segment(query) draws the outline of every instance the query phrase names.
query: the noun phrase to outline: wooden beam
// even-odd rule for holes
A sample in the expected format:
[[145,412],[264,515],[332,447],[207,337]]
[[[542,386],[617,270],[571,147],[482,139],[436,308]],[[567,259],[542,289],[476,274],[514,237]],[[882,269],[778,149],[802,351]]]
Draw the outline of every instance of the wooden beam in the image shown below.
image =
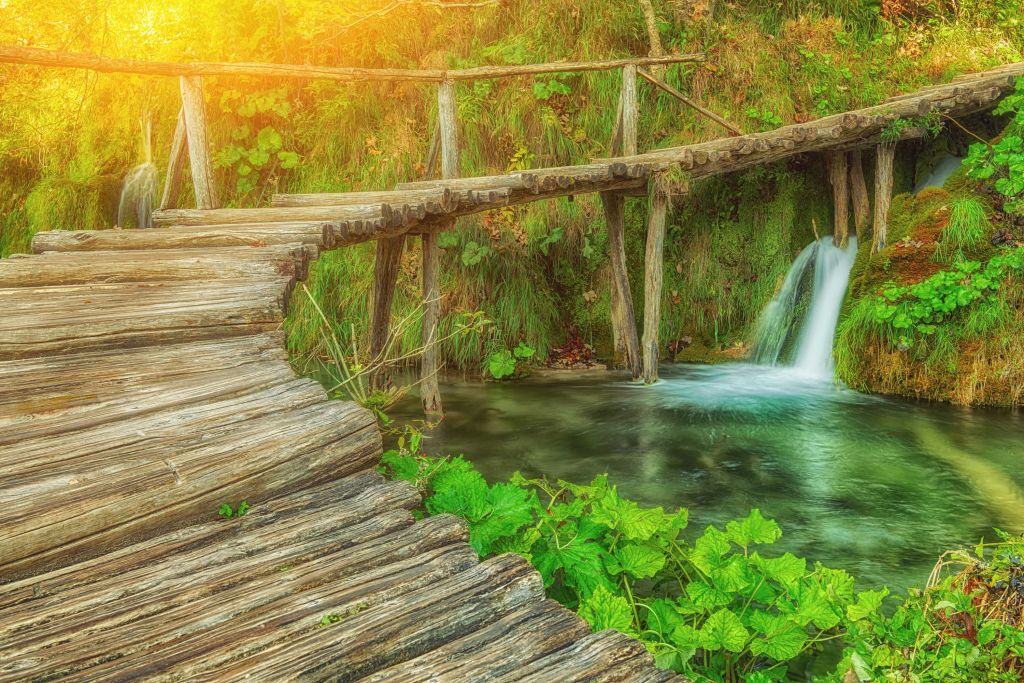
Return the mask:
[[887,219],[892,197],[893,169],[895,150],[895,145],[879,144],[876,149],[876,164],[872,253],[877,253],[887,246]]
[[[437,231],[421,235],[423,254],[423,293],[424,299],[423,336],[424,350],[421,366],[421,394],[424,411],[428,414],[442,414],[443,410],[437,375],[439,369],[437,344],[439,320],[441,311],[439,273],[440,252]],[[442,178],[451,179],[460,176],[455,86],[453,81],[445,81],[438,86],[438,124]],[[442,230],[454,228],[454,221],[449,221]]]
[[213,176],[207,132],[204,92],[202,78],[198,76],[183,76],[180,80],[181,96],[193,183],[195,189],[196,205],[198,209],[214,209],[219,206]]
[[387,359],[382,355],[389,341],[392,307],[396,282],[405,240],[403,234],[396,237],[378,240],[376,246],[374,281],[371,309],[370,336],[370,355],[371,363],[378,364],[378,368],[370,375],[370,388],[374,390],[384,388],[388,378],[384,364]]
[[616,336],[625,351],[625,355],[622,359],[630,370],[634,379],[640,377],[641,371],[639,345],[631,292],[629,283],[624,244],[625,216],[625,200],[621,195],[611,192],[602,192],[601,197],[606,219],[611,260],[613,297],[618,297],[617,305],[613,307],[612,325]]
[[712,111],[702,106],[693,100],[655,76],[643,69],[639,69],[638,72],[640,76],[663,91],[681,101],[685,104],[722,126],[735,135],[744,135],[743,131],[736,126]]
[[661,303],[663,279],[663,257],[668,198],[666,189],[659,179],[651,184],[650,199],[650,209],[645,256],[645,289],[643,339],[642,344],[643,378],[644,384],[653,384],[658,378],[660,307]]
[[862,152],[858,149],[848,152],[848,159],[851,201],[853,210],[855,230],[859,245],[863,239],[871,218],[870,214],[871,208],[863,168]]
[[111,58],[82,53],[72,53],[35,48],[11,46],[0,46],[0,63],[26,64],[62,68],[78,68],[109,73],[127,73],[164,76],[237,76],[315,79],[342,81],[407,81],[436,82],[500,78],[541,74],[613,70],[626,65],[649,66],[706,61],[706,55],[701,53],[583,62],[561,62],[526,65],[502,66],[485,66],[455,70],[418,70],[251,63],[196,62],[186,63],[156,62]]
[[186,144],[186,127],[184,109],[179,111],[170,151],[167,173],[161,202],[159,208],[164,209],[177,208],[177,204],[187,151]]
[[622,89],[620,94],[622,106],[622,147],[624,156],[632,156],[637,154],[637,141],[638,135],[637,130],[638,120],[637,97],[637,88],[636,79],[637,69],[635,65],[625,65],[622,70]]
[[849,203],[850,192],[849,177],[846,154],[841,152],[826,152],[826,163],[829,181],[832,187],[834,211],[833,240],[837,246],[846,247],[849,231]]

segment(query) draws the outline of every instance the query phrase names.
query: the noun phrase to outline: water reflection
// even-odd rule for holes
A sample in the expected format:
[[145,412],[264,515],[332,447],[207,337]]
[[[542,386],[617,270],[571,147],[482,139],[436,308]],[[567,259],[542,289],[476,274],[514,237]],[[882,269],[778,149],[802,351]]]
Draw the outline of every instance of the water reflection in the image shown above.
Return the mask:
[[[518,470],[583,482],[606,471],[624,494],[647,504],[690,507],[691,526],[720,525],[756,506],[783,525],[782,548],[852,571],[867,585],[905,586],[924,582],[938,552],[951,546],[974,543],[996,526],[1010,530],[1024,530],[1024,499],[1020,492],[1019,457],[1024,454],[1024,419],[1010,411],[968,410],[892,400],[860,394],[811,377],[794,369],[736,364],[723,366],[667,366],[655,387],[636,386],[615,373],[504,384],[452,383],[443,390],[447,416],[426,446],[430,453],[464,453],[494,482]],[[396,410],[399,417],[416,417],[415,398]]]

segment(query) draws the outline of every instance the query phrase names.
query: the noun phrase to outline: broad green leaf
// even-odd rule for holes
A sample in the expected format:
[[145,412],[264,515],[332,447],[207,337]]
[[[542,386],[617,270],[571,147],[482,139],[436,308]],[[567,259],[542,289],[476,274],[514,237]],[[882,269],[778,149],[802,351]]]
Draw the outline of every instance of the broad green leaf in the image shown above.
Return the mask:
[[673,644],[682,649],[695,649],[703,647],[701,633],[696,629],[688,624],[683,623],[679,625],[673,630],[671,638]]
[[733,600],[731,595],[700,580],[690,581],[686,588],[687,593],[693,604],[708,611],[715,608],[724,606],[728,604]]
[[487,511],[478,522],[470,521],[470,543],[481,556],[487,556],[492,553],[494,544],[501,538],[513,536],[523,527],[534,522],[533,509],[534,494],[511,484],[500,483],[490,487],[486,497]]
[[794,624],[790,623],[783,630],[775,632],[763,637],[757,637],[750,643],[750,651],[756,655],[762,655],[778,661],[786,661],[797,657],[803,651],[808,639],[808,635],[805,630]]
[[763,558],[755,552],[752,556],[753,564],[760,569],[768,578],[785,586],[790,586],[804,576],[806,572],[806,559],[797,557],[787,552],[778,558]]
[[729,540],[744,548],[752,544],[772,544],[781,537],[781,530],[775,521],[766,519],[762,516],[759,509],[753,508],[747,517],[741,520],[731,521],[726,525],[726,534]]
[[579,610],[579,614],[589,623],[593,631],[597,632],[607,629],[614,629],[624,633],[630,634],[634,633],[633,624],[633,613],[629,603],[624,597],[613,594],[604,588],[599,586],[589,598],[584,601]]
[[723,649],[736,653],[742,651],[750,634],[740,620],[733,612],[727,609],[722,609],[708,617],[700,629],[701,646],[705,649],[711,651]]
[[854,621],[865,619],[879,611],[883,601],[890,591],[886,588],[875,591],[864,591],[857,594],[857,599],[856,603],[847,607],[847,616]]
[[612,555],[609,568],[613,574],[626,573],[637,579],[649,578],[653,576],[664,567],[667,557],[660,549],[648,545],[630,544],[624,544],[615,550]]
[[257,136],[257,144],[259,148],[271,152],[276,152],[281,148],[282,142],[280,134],[272,126],[266,126],[260,130]]
[[690,556],[691,562],[706,575],[710,575],[722,562],[722,557],[731,549],[728,540],[725,534],[713,526],[709,526],[701,537],[697,538]]
[[646,610],[641,609],[640,613],[643,618],[647,628],[659,634],[667,640],[671,635],[676,627],[683,623],[682,617],[676,609],[673,602],[662,597],[645,604]]

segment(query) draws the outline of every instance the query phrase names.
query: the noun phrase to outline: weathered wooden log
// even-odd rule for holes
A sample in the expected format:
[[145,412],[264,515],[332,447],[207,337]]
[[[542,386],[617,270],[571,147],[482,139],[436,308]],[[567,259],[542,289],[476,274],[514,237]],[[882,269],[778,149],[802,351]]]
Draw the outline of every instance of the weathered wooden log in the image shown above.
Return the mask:
[[506,175],[427,180],[400,183],[395,186],[395,190],[410,190],[447,188],[453,191],[459,192],[471,190],[504,190],[532,192],[536,192],[536,177],[524,172],[515,172]]
[[0,358],[21,358],[39,355],[135,346],[257,333],[274,329],[283,320],[293,278],[284,276],[267,279],[231,282],[137,283],[36,288],[28,287],[0,290],[0,305],[9,313],[0,320]]
[[[362,470],[375,460],[381,446],[374,419],[367,411],[342,402],[319,402],[296,415],[282,409],[282,405],[272,399],[261,419],[240,431],[237,416],[228,427],[198,429],[204,439],[183,451],[180,444],[196,438],[188,432],[177,432],[168,440],[150,439],[145,458],[123,458],[104,465],[86,464],[77,476],[52,477],[5,489],[5,522],[0,528],[0,573],[9,578],[72,558],[98,554],[124,538],[138,538],[157,529],[168,529],[211,514],[223,501],[247,499],[255,505],[273,493],[285,493],[331,474],[335,476]],[[79,450],[84,446],[85,432],[78,431],[69,437]],[[132,439],[122,431],[117,441],[131,443]],[[244,463],[229,454],[245,451]],[[64,437],[45,440],[55,447]]]
[[618,305],[613,312],[612,326],[625,352],[625,356],[621,359],[630,370],[633,378],[639,378],[641,371],[641,359],[631,292],[628,277],[628,267],[626,263],[624,240],[625,221],[624,208],[625,200],[619,194],[604,192],[601,196],[609,239],[613,295],[618,297]]
[[164,209],[176,208],[178,199],[187,151],[186,126],[184,108],[179,113],[170,151],[167,171],[163,193],[159,208]]
[[850,182],[850,194],[853,211],[855,228],[858,244],[862,242],[871,219],[871,208],[863,168],[862,153],[858,150],[847,152]]
[[260,247],[270,245],[297,244],[324,245],[325,228],[329,225],[322,222],[293,222],[198,226],[185,226],[178,228],[134,230],[57,231],[38,233],[32,239],[32,249],[37,254],[52,251],[64,252],[208,248],[241,246]]
[[846,154],[841,152],[827,152],[825,157],[829,181],[832,188],[834,210],[833,215],[833,240],[836,245],[845,248],[848,240],[849,228],[849,209],[850,185]]
[[274,657],[258,656],[246,658],[207,677],[195,678],[200,682],[221,678],[263,680],[280,680],[284,677],[316,676],[318,680],[355,680],[370,674],[375,670],[427,652],[453,640],[467,636],[504,615],[543,598],[543,587],[538,574],[518,555],[502,555],[428,587],[405,594],[400,598],[362,611],[328,628],[304,634],[288,643],[287,647],[274,650]]
[[216,209],[219,205],[214,182],[207,131],[203,82],[201,76],[181,76],[180,87],[191,171],[197,208],[202,209]]
[[383,365],[385,348],[390,338],[391,312],[395,286],[405,242],[404,235],[392,238],[377,240],[375,263],[374,284],[372,296],[370,328],[370,363],[379,364],[379,368],[370,375],[370,389],[382,389],[386,383],[387,375]]
[[[653,659],[640,642],[616,631],[606,630],[582,638],[569,647],[542,658],[530,662],[517,671],[515,680],[533,683],[541,683],[545,681],[639,681],[645,669],[649,669]],[[625,673],[621,668],[626,667]]]
[[872,240],[872,253],[877,253],[887,246],[887,220],[892,197],[893,173],[895,150],[895,145],[889,144],[881,144],[877,146],[875,176],[873,239]]
[[644,324],[642,346],[642,373],[645,384],[653,384],[658,378],[658,364],[660,353],[659,334],[663,273],[663,253],[668,199],[667,190],[659,179],[654,181],[651,190],[648,227],[645,255],[645,279]]
[[336,206],[368,206],[384,204],[395,205],[436,203],[445,210],[452,210],[458,194],[448,187],[438,187],[425,189],[409,190],[304,194],[274,194],[270,205],[276,208],[293,207]]
[[287,274],[301,280],[305,277],[309,263],[317,254],[313,245],[276,245],[261,248],[243,247],[217,247],[206,249],[147,250],[73,253],[48,253],[41,256],[3,259],[0,263],[0,287],[34,287],[96,283],[217,280],[249,277],[264,279]]
[[207,210],[197,209],[185,209],[159,210],[154,213],[154,224],[159,227],[174,226],[197,226],[275,223],[367,219],[381,218],[391,220],[393,212],[389,204],[373,204],[369,205],[315,206],[269,208],[240,208]]

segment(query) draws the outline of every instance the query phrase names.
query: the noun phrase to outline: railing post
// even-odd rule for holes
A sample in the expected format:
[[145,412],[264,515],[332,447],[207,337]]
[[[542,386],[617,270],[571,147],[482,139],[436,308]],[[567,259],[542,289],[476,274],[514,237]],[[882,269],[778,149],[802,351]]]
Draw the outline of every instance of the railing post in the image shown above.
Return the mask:
[[646,384],[653,384],[658,378],[660,311],[663,281],[663,255],[668,199],[668,193],[661,179],[656,178],[651,184],[648,230],[645,254],[645,292],[642,348],[643,364],[643,379]]
[[637,102],[637,67],[633,65],[625,65],[622,70],[622,89],[621,93],[622,111],[622,143],[624,156],[633,156],[637,154],[637,121],[638,117]]
[[180,81],[181,98],[188,144],[189,156],[197,207],[201,209],[210,209],[219,208],[213,177],[207,133],[203,82],[200,76],[181,76]]
[[877,144],[876,161],[873,237],[872,246],[872,253],[876,253],[884,249],[887,243],[887,217],[892,198],[893,172],[895,144]]
[[[611,192],[601,192],[600,196],[604,209],[608,234],[612,273],[611,292],[613,304],[612,309],[612,324],[617,346],[622,348],[623,358],[634,379],[639,378],[641,371],[641,365],[633,302],[628,279],[624,243],[625,198],[621,193]],[[621,350],[616,348],[617,353]]]
[[850,187],[846,152],[828,151],[825,156],[829,180],[832,187],[834,210],[833,241],[837,246],[845,248],[848,239],[849,227],[849,207]]
[[169,156],[167,173],[160,208],[160,210],[178,208],[177,204],[186,154],[186,127],[184,109],[180,109],[178,116]]
[[[421,394],[424,411],[429,414],[442,414],[443,410],[437,376],[439,367],[437,343],[440,314],[439,255],[437,232],[432,230],[422,234],[423,264],[423,292],[424,296],[423,337],[424,350],[421,368]],[[438,86],[438,124],[442,179],[459,178],[459,159],[454,82],[447,79]],[[454,227],[454,220],[441,228],[445,230]]]

